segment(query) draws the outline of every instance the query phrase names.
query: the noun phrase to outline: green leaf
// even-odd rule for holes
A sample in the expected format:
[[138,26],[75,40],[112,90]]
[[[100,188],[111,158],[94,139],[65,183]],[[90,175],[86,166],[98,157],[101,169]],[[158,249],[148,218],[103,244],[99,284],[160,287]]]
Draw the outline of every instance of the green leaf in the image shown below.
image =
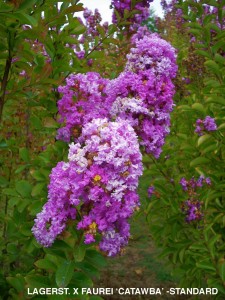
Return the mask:
[[20,173],[28,167],[29,167],[29,164],[25,164],[27,165],[23,165],[18,168],[15,170],[15,174],[19,174]]
[[94,266],[98,268],[102,268],[106,266],[107,264],[105,257],[95,250],[91,249],[87,249],[85,257],[85,261],[87,261],[93,265]]
[[225,98],[223,97],[217,96],[213,96],[215,97],[209,97],[206,102],[207,103],[214,103],[218,104],[225,105]]
[[211,279],[211,278],[207,280],[207,283],[209,287],[218,289],[218,290],[220,293],[225,294],[225,289],[223,285],[221,284],[221,280],[219,279]]
[[23,16],[25,21],[24,24],[27,24],[32,26],[37,27],[38,23],[38,21],[33,17],[27,14],[23,13],[21,13]]
[[224,67],[225,65],[225,58],[221,55],[217,53],[215,55],[215,61],[222,64]]
[[48,277],[43,276],[39,275],[37,275],[31,274],[33,275],[29,275],[25,277],[25,280],[28,285],[28,286],[30,289],[39,288],[48,288],[52,285],[51,284],[48,278]]
[[97,277],[99,276],[99,272],[98,269],[88,262],[87,261],[83,261],[83,262],[78,263],[77,262],[76,267],[80,269],[86,274],[92,278]]
[[176,108],[183,111],[192,111],[192,108],[190,106],[186,105],[181,105]]
[[218,64],[213,60],[208,60],[203,64],[205,64],[209,71],[211,71],[215,74],[219,74],[220,72],[220,68]]
[[218,264],[219,273],[222,280],[225,282],[225,263],[224,259],[223,259],[219,261]]
[[32,190],[31,195],[34,197],[41,194],[41,193],[45,187],[46,185],[46,183],[38,183],[38,184],[34,186]]
[[210,145],[205,148],[200,152],[203,154],[204,154],[218,150],[218,146],[217,143],[214,143]]
[[23,197],[30,197],[32,188],[29,182],[24,180],[20,180],[22,181],[17,181],[16,184],[16,191]]
[[39,181],[46,181],[48,177],[48,176],[45,175],[44,172],[38,171],[33,171],[35,172],[31,172],[33,173],[31,174],[33,178],[34,178]]
[[43,207],[43,203],[39,201],[35,201],[30,204],[28,209],[31,215],[34,216],[41,211],[42,207]]
[[192,106],[193,109],[203,113],[205,112],[205,110],[204,106],[200,103],[194,103]]
[[201,243],[196,243],[192,244],[189,248],[191,250],[195,250],[201,252],[208,252],[207,248],[206,247],[206,246]]
[[84,245],[80,245],[80,246],[75,248],[74,251],[74,258],[76,262],[80,262],[83,261],[86,251],[86,246]]
[[208,243],[208,247],[213,258],[215,258],[215,243],[222,238],[221,237],[221,236],[217,234],[218,235],[213,236],[209,241]]
[[66,287],[70,282],[74,274],[75,264],[73,261],[68,261],[64,260],[66,261],[62,262],[56,272],[56,280],[57,286],[62,287]]
[[1,176],[0,177],[0,187],[3,187],[1,188],[8,186],[9,182],[5,177]]
[[6,279],[9,284],[14,288],[15,288],[15,289],[18,293],[23,291],[24,290],[25,282],[24,278],[21,275],[17,275],[17,277],[7,277]]
[[82,11],[84,10],[84,8],[82,4],[77,4],[79,5],[72,5],[66,9],[65,9],[64,13],[66,14],[71,13]]
[[37,1],[38,0],[24,0],[21,4],[17,10],[18,11],[28,9],[26,8],[31,8]]
[[220,84],[218,80],[211,79],[209,80],[205,80],[205,85],[208,87],[215,88],[216,87],[220,87]]
[[27,148],[20,148],[19,151],[19,155],[20,157],[23,161],[28,163],[30,160],[29,156],[29,152]]
[[5,140],[1,140],[0,143],[0,148],[7,148],[8,146]]
[[215,272],[216,272],[216,268],[214,267],[210,261],[206,260],[199,262],[196,263],[196,266],[201,269],[208,270]]
[[16,12],[12,13],[2,13],[1,15],[11,19],[15,19],[19,21],[22,24],[26,25],[30,25],[36,27],[38,24],[37,20],[33,17],[23,12]]
[[210,56],[209,52],[202,50],[196,50],[195,53],[208,58],[211,59],[211,54]]
[[92,58],[103,58],[104,56],[104,52],[102,51],[98,51],[96,50],[91,53],[87,55],[89,56],[87,57]]
[[47,260],[49,259],[43,258],[45,259],[40,259],[34,263],[38,268],[47,270],[51,270],[56,271],[56,267],[57,268],[55,264],[51,261]]
[[49,128],[58,128],[58,124],[54,119],[50,117],[46,117],[44,120],[44,127]]
[[211,161],[210,160],[204,157],[199,157],[195,158],[195,159],[191,161],[190,165],[191,167],[195,167],[199,165],[206,164],[207,164]]
[[220,126],[218,128],[218,130],[221,130],[225,128],[225,123],[224,123],[220,124]]
[[200,146],[206,142],[209,142],[207,141],[213,137],[209,134],[204,134],[206,135],[203,135],[198,138],[197,145]]
[[7,4],[2,1],[0,3],[0,11],[3,12],[8,12],[12,10],[12,6],[9,4]]
[[212,49],[213,53],[217,53],[219,49],[225,50],[225,47],[224,40],[225,39],[221,40],[215,43],[212,47]]
[[79,35],[85,32],[86,31],[86,27],[80,24],[81,25],[78,25],[73,29],[71,33],[77,35]]
[[80,288],[85,287],[89,287],[93,286],[93,284],[90,278],[82,272],[78,271],[80,272],[75,272],[72,279],[71,283],[72,285],[77,287]]
[[14,190],[16,189],[9,188],[5,188],[3,191],[4,194],[10,196],[14,196],[18,197],[18,193]]

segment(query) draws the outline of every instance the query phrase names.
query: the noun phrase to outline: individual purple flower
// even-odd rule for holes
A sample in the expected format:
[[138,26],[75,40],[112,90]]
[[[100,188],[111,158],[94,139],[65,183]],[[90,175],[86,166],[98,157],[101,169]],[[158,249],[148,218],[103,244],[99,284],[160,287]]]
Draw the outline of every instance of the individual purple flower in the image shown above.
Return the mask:
[[206,131],[213,131],[217,130],[217,126],[215,122],[215,119],[209,116],[205,116],[207,117],[203,120],[203,124]]
[[[202,175],[196,180],[195,185],[196,183],[196,187],[202,187],[203,185],[204,182],[205,184],[205,180],[206,181],[204,176]],[[194,187],[195,189],[195,186]]]
[[86,235],[85,233],[85,238],[84,243],[86,244],[90,244],[96,241],[95,240],[95,239],[93,234],[87,233]]
[[181,185],[183,190],[186,191],[187,191],[188,188],[187,187],[188,183],[186,179],[185,178],[181,178],[180,182],[179,182]]
[[200,136],[204,134],[206,132],[215,131],[217,130],[217,126],[215,122],[215,119],[207,115],[205,119],[197,119],[196,122],[196,127],[195,132]]
[[76,54],[79,59],[83,59],[85,56],[85,51],[81,50],[83,51],[76,52]]
[[151,198],[154,193],[155,189],[155,187],[151,185],[150,187],[149,185],[148,192],[148,197]]
[[199,199],[199,195],[198,190],[204,187],[205,183],[207,185],[211,185],[211,181],[210,178],[200,175],[199,178],[192,177],[189,181],[185,178],[181,178],[180,183],[182,187],[183,191],[185,191],[188,195],[188,200],[182,202],[181,206],[181,210],[185,213],[186,217],[186,221],[189,223],[193,221],[198,221],[202,219],[203,218],[202,205],[203,204]]
[[205,182],[207,185],[211,185],[212,183],[211,184],[211,180],[208,176],[206,179],[205,177]]

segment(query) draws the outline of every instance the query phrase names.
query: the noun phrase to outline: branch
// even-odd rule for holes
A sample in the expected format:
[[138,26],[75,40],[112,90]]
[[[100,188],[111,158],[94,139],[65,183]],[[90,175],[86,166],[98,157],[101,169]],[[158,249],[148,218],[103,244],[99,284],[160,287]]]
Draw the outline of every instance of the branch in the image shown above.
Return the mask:
[[9,55],[6,61],[4,74],[3,77],[1,84],[0,97],[0,124],[1,122],[3,109],[5,101],[6,87],[7,87],[9,72],[11,67],[12,59],[11,55],[9,50]]

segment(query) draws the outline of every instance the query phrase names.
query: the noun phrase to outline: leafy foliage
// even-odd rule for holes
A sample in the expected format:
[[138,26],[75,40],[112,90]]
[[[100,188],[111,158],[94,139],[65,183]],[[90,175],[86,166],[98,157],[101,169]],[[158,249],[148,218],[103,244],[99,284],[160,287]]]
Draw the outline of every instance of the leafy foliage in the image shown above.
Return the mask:
[[[146,214],[149,221],[149,226],[157,245],[162,248],[161,257],[167,257],[169,262],[174,268],[174,273],[180,280],[180,285],[186,287],[202,287],[206,286],[218,288],[219,292],[218,299],[223,299],[225,291],[224,286],[224,219],[224,197],[225,193],[224,176],[224,160],[225,156],[224,137],[224,108],[225,103],[224,96],[225,81],[224,72],[224,29],[223,4],[210,2],[211,5],[216,7],[216,13],[212,10],[205,14],[203,8],[209,3],[206,1],[197,2],[185,1],[179,5],[175,6],[167,13],[165,21],[160,24],[162,33],[178,48],[179,75],[176,80],[177,90],[175,99],[177,104],[172,115],[172,122],[171,133],[167,140],[163,154],[158,162],[146,156],[147,167],[145,175],[156,189],[146,208]],[[183,201],[187,200],[187,196],[182,190],[179,182],[182,177],[189,178],[202,175],[212,178],[212,185],[207,188],[202,188],[198,195],[199,199],[203,204],[203,220],[196,222],[187,223],[181,209]],[[208,116],[214,117],[218,127],[217,131],[205,132],[200,138],[195,132],[196,119],[202,119]],[[182,9],[183,25],[175,29],[174,24],[177,19],[177,9]]]
[[[39,287],[92,286],[92,278],[99,276],[99,269],[105,265],[105,260],[94,247],[80,246],[83,235],[77,235],[76,231],[65,232],[61,240],[54,244],[53,248],[44,250],[36,243],[31,231],[34,217],[41,209],[47,197],[47,185],[49,181],[49,174],[56,161],[64,159],[67,154],[67,144],[55,140],[56,130],[58,128],[56,103],[59,97],[57,88],[70,73],[83,73],[91,70],[95,65],[99,66],[99,72],[109,71],[115,60],[115,54],[112,49],[109,57],[105,58],[106,49],[122,47],[122,38],[116,38],[112,35],[118,30],[116,24],[110,27],[107,38],[104,33],[96,40],[92,37],[90,44],[86,45],[87,55],[83,60],[78,59],[74,53],[74,47],[79,44],[80,35],[85,33],[86,27],[76,16],[76,12],[83,10],[83,6],[75,0],[61,2],[49,0],[39,1],[0,1],[0,27],[1,31],[0,42],[0,108],[1,130],[0,144],[1,156],[0,160],[1,170],[0,182],[1,190],[1,219],[3,224],[0,228],[2,239],[0,244],[1,254],[0,289],[2,298],[26,299],[28,286],[32,290]],[[90,55],[93,61],[93,67],[87,64]],[[90,47],[97,44],[104,46],[101,50],[97,47]],[[97,27],[102,33],[102,24]],[[122,58],[116,67],[123,63]]]

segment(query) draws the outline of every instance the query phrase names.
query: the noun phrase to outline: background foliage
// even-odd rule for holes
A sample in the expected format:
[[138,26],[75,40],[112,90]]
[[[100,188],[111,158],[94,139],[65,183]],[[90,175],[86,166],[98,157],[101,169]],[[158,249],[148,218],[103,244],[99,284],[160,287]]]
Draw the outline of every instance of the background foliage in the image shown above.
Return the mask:
[[[110,73],[116,75],[124,59],[119,58],[115,66],[115,60],[118,55],[114,48],[123,47],[121,35],[116,25],[110,25],[106,34],[102,25],[97,24],[97,36],[86,35],[85,54],[84,59],[78,59],[73,50],[80,45],[79,37],[86,32],[86,26],[73,14],[84,9],[77,0],[60,2],[51,0],[41,1],[23,1],[0,1],[0,26],[1,30],[0,45],[0,72],[1,86],[0,103],[1,137],[0,141],[1,155],[0,161],[2,173],[0,178],[1,194],[1,256],[0,289],[2,298],[25,299],[27,295],[27,287],[31,289],[42,287],[88,287],[93,285],[92,278],[99,275],[99,269],[105,265],[105,260],[95,249],[83,245],[82,236],[73,230],[67,232],[49,249],[44,249],[37,244],[31,232],[35,215],[40,211],[47,198],[47,185],[49,181],[49,174],[56,161],[62,160],[67,154],[67,145],[55,140],[57,125],[57,101],[60,97],[56,89],[70,73],[87,72],[98,67],[98,71],[106,76]],[[118,31],[117,38],[112,38],[114,31]],[[107,49],[107,59],[104,58]],[[57,296],[50,296],[51,300]],[[87,64],[90,58],[92,63]],[[89,297],[95,299],[99,297]]]
[[[217,287],[220,293],[218,298],[223,299],[225,291],[224,230],[225,221],[224,208],[225,187],[224,182],[224,161],[225,157],[224,130],[224,116],[225,102],[224,98],[225,84],[224,70],[225,64],[224,53],[225,49],[224,38],[224,1],[201,1],[195,2],[189,1],[177,2],[173,1],[173,6],[166,10],[165,20],[159,22],[159,30],[178,50],[179,73],[176,80],[177,91],[175,99],[176,106],[172,115],[172,122],[171,133],[167,140],[163,154],[158,162],[149,157],[146,158],[147,166],[146,175],[155,187],[155,191],[146,208],[146,214],[149,222],[150,230],[158,246],[162,249],[161,257],[167,257],[170,265],[174,268],[174,275],[180,277],[180,286],[185,287]],[[203,204],[203,219],[199,222],[187,223],[181,209],[183,201],[189,197],[181,188],[179,181],[183,177],[189,180],[193,175],[196,179],[201,175],[212,178],[212,185],[208,188],[202,188],[198,194],[199,199]],[[205,118],[207,116],[214,117],[218,127],[218,131],[206,132],[200,137],[194,132],[196,120]],[[205,13],[205,5],[210,5],[210,12]]]

